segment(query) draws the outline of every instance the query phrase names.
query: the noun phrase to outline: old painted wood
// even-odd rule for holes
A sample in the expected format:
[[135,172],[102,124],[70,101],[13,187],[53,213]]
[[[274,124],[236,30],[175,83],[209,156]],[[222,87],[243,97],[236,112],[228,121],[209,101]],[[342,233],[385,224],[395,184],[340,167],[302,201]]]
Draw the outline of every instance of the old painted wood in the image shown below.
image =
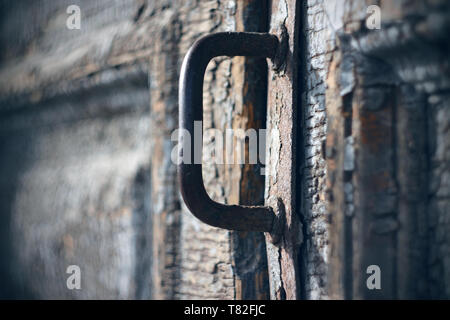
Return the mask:
[[270,32],[287,38],[288,48],[285,62],[279,70],[270,70],[268,83],[267,148],[266,161],[268,165],[266,169],[266,204],[276,209],[277,213],[284,222],[281,238],[275,241],[270,235],[266,233],[266,243],[268,257],[271,299],[298,299],[300,294],[299,251],[302,240],[301,225],[296,210],[296,152],[296,124],[298,104],[297,87],[299,28],[298,1],[280,0],[273,0],[271,5]]

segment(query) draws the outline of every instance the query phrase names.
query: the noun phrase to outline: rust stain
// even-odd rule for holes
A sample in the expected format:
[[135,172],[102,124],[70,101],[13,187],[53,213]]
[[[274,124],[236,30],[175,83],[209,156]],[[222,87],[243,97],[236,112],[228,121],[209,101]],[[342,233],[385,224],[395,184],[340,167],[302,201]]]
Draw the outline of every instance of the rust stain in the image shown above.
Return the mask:
[[73,238],[70,234],[67,234],[63,236],[63,246],[65,253],[66,256],[69,257],[73,257],[74,254],[75,242]]
[[255,275],[255,283],[256,299],[259,300],[266,300],[270,297],[268,297],[268,293],[266,290],[265,281],[267,281],[267,273],[265,269],[264,271],[256,272]]
[[390,135],[385,125],[383,124],[381,119],[375,113],[371,112],[361,112],[360,120],[361,122],[361,139],[362,143],[368,146],[369,150],[373,153],[377,153],[381,151],[386,144],[386,140]]
[[235,290],[236,300],[242,300],[242,281],[240,279],[236,279],[235,282]]
[[390,175],[388,171],[383,171],[383,172],[372,175],[367,178],[370,182],[371,183],[366,185],[371,188],[374,192],[387,190],[391,185],[391,179]]

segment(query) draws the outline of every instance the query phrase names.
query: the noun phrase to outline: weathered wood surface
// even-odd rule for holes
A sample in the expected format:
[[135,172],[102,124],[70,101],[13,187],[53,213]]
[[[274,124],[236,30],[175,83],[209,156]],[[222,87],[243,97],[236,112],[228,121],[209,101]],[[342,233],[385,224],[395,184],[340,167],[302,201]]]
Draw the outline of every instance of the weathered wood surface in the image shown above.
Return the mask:
[[280,71],[270,70],[268,85],[268,117],[267,122],[268,136],[266,161],[268,165],[266,172],[266,205],[273,207],[284,222],[282,236],[279,242],[274,244],[270,235],[265,236],[268,255],[271,299],[299,299],[300,293],[299,255],[300,245],[303,239],[302,230],[297,211],[296,194],[296,132],[298,88],[297,84],[298,68],[299,20],[299,7],[296,1],[281,1],[272,1],[271,6],[270,32],[279,36],[288,37],[288,48],[284,63]]
[[[8,213],[2,226],[5,257],[13,257],[12,264],[28,288],[16,291],[17,295],[29,294],[34,297],[115,298],[146,298],[165,299],[188,298],[224,299],[268,298],[268,286],[264,239],[261,233],[233,233],[201,224],[181,204],[178,193],[175,166],[171,161],[172,146],[171,135],[177,124],[177,96],[178,74],[183,56],[195,40],[208,33],[220,31],[262,31],[266,28],[267,6],[259,1],[129,1],[37,1],[30,5],[15,3],[2,4],[2,42],[0,78],[0,122],[2,162],[2,210]],[[234,128],[264,127],[265,117],[265,62],[260,60],[220,58],[211,63],[205,78],[205,127]],[[230,203],[258,204],[263,202],[263,178],[253,166],[210,166],[204,172],[208,190],[217,200]],[[70,264],[79,264],[82,271],[82,291],[68,291],[65,286],[65,267]],[[65,25],[67,16],[65,9],[70,4],[78,4],[81,10],[81,30],[68,30]],[[9,272],[10,266],[3,262],[1,271]],[[12,238],[17,245],[13,248],[7,246]],[[17,281],[11,281],[11,286],[17,288]],[[13,228],[7,228],[10,218]]]
[[[231,232],[208,226],[197,220],[188,210],[183,207],[180,253],[182,257],[180,271],[181,277],[179,298],[254,299],[263,299],[268,297],[268,285],[264,239],[262,233]],[[242,129],[262,127],[265,116],[265,74],[264,61],[239,57],[233,58],[220,57],[213,60],[206,69],[204,89],[204,129],[215,128],[224,133],[226,129]],[[231,204],[261,204],[263,197],[263,180],[259,173],[259,168],[254,166],[226,165],[214,164],[214,136],[205,136],[203,147],[203,177],[207,192],[215,201]],[[209,20],[209,29],[201,33],[194,29],[191,36],[182,42],[182,56],[197,38],[210,32],[227,31],[262,31],[265,27],[265,5],[259,1],[227,1],[219,4],[211,2],[215,15],[210,18],[211,9],[203,11]]]
[[[129,56],[133,48],[123,46],[125,38],[144,26],[133,21],[139,9],[138,2],[93,3],[89,1],[84,8],[83,32],[69,31],[66,26],[65,2],[33,2],[26,5],[9,3],[8,15],[3,11],[2,24],[10,33],[2,33],[2,57],[0,95],[1,196],[2,228],[2,295],[9,297],[60,298],[116,298],[149,297],[148,293],[142,292],[139,283],[148,283],[148,238],[150,177],[149,166],[149,141],[151,137],[149,103],[145,58],[132,58],[128,63],[116,58]],[[66,268],[74,264],[81,267],[81,290],[68,290]],[[137,53],[144,42],[129,40],[128,45],[134,44]],[[117,11],[110,12],[112,6],[116,6]]]
[[[446,1],[423,2],[419,1],[380,1],[382,25],[380,30],[366,30],[365,23],[367,5],[365,1],[347,1],[329,71],[326,94],[328,129],[325,151],[327,160],[327,187],[330,221],[330,256],[329,297],[334,298],[360,299],[385,298],[448,298],[449,278],[446,263],[448,255],[448,239],[441,230],[448,230],[445,206],[448,202],[446,177],[448,170],[443,167],[447,145],[442,139],[448,138],[449,130],[443,130],[443,124],[449,121],[444,105],[448,105],[449,73],[444,71],[447,67],[449,54],[447,43],[450,7]],[[369,265],[378,265],[381,271],[381,290],[369,290],[366,281],[370,275],[366,272]],[[440,110],[442,116],[437,120],[435,110]],[[441,178],[436,177],[436,167],[441,173]]]

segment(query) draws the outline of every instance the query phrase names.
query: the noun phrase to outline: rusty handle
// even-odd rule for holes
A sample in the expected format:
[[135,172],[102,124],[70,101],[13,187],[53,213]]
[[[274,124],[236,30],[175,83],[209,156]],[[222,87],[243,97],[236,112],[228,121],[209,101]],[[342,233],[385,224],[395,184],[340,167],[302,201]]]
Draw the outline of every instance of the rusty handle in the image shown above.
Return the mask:
[[[257,231],[272,232],[276,220],[276,216],[271,207],[257,206],[226,205],[214,201],[209,197],[205,189],[202,176],[201,151],[203,138],[201,136],[200,150],[197,150],[197,156],[199,152],[201,157],[195,156],[195,143],[186,139],[185,132],[189,133],[189,137],[194,137],[194,121],[202,121],[203,117],[203,83],[204,75],[207,65],[212,58],[219,56],[246,56],[274,58],[277,52],[278,40],[276,36],[265,33],[225,32],[212,34],[204,37],[197,41],[189,50],[184,59],[181,70],[179,86],[179,126],[180,130],[179,145],[179,165],[178,170],[181,193],[186,205],[192,213],[203,222],[216,227],[233,230],[248,231]],[[187,151],[190,161],[184,161]],[[195,163],[194,158],[201,160]]]

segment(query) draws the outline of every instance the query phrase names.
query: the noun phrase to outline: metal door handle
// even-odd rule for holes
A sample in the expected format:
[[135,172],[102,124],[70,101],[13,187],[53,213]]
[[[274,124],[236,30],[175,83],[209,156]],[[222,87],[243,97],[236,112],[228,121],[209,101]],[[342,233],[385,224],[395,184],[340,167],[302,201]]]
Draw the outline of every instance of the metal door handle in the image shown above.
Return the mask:
[[[194,137],[194,121],[203,121],[203,79],[207,65],[212,58],[219,56],[243,56],[264,57],[274,59],[278,52],[279,43],[278,38],[274,35],[266,33],[225,32],[208,35],[195,42],[186,55],[182,65],[179,84],[179,126],[180,130],[179,145],[179,164],[178,171],[181,193],[185,203],[193,215],[205,223],[213,226],[231,230],[272,232],[277,224],[276,216],[272,208],[263,206],[226,205],[213,201],[208,195],[205,189],[202,176],[202,163],[194,163],[194,143],[185,143],[182,136],[185,129],[189,132],[190,137]],[[190,163],[183,163],[183,154],[186,150],[190,152]]]

